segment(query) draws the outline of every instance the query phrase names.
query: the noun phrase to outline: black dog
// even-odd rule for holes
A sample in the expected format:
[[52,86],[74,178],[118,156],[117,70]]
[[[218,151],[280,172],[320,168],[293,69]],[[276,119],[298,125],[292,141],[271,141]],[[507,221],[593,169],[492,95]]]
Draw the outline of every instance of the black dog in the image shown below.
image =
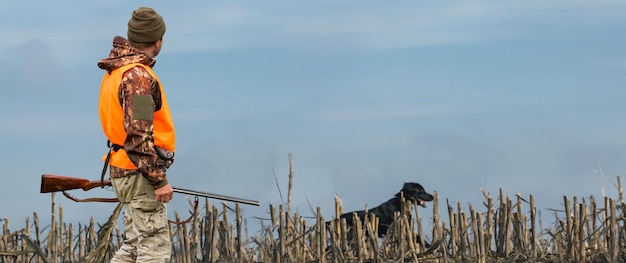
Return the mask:
[[[426,202],[433,200],[433,195],[425,191],[425,190],[420,184],[412,182],[407,182],[399,192],[395,194],[395,197],[371,209],[367,209],[369,214],[374,214],[379,218],[378,237],[382,237],[387,234],[388,229],[394,220],[394,212],[401,212],[402,206],[401,196],[403,196],[406,201],[417,204],[423,207],[426,207]],[[347,225],[350,229],[354,224],[353,213],[356,213],[360,220],[364,221],[365,211],[361,210],[350,212],[340,215],[340,218],[345,219]],[[348,238],[351,239],[351,230],[348,233]]]

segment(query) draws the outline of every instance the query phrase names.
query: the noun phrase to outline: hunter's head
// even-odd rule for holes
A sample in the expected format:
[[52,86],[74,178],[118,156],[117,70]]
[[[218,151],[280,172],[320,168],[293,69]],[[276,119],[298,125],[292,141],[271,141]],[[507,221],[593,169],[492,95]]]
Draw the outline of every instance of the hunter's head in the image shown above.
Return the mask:
[[161,49],[164,35],[166,30],[166,26],[164,20],[161,15],[152,8],[146,7],[140,7],[132,12],[132,15],[128,23],[128,28],[127,35],[129,43],[136,48],[146,53],[155,58],[159,53]]

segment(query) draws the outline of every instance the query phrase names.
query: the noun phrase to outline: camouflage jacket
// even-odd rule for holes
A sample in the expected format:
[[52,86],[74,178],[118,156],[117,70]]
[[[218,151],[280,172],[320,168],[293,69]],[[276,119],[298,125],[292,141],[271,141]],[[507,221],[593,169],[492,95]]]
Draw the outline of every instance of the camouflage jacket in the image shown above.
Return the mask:
[[[166,171],[167,167],[159,158],[154,148],[153,127],[153,120],[137,120],[133,118],[133,95],[152,95],[154,103],[154,111],[160,110],[161,105],[160,88],[157,80],[150,75],[144,68],[137,66],[128,70],[123,74],[119,91],[119,99],[124,112],[124,125],[127,135],[123,148],[127,153],[132,162],[138,167],[139,172],[158,188],[167,184]],[[147,54],[131,46],[125,38],[116,35],[113,40],[113,46],[108,57],[98,61],[98,67],[109,72],[120,67],[133,63],[140,63],[153,67],[156,62],[156,60]],[[115,167],[111,167],[110,177],[114,178],[123,177],[137,172],[137,170],[131,170]]]

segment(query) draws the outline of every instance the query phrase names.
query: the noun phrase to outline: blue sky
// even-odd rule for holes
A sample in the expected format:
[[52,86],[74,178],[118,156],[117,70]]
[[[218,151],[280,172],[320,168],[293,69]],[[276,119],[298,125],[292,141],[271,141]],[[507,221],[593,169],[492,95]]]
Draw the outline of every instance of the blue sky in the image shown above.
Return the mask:
[[[538,209],[559,208],[564,195],[585,198],[591,195],[616,197],[615,178],[626,170],[625,80],[626,64],[626,2],[619,1],[342,1],[192,1],[182,4],[166,1],[48,2],[0,1],[0,76],[4,83],[0,100],[1,176],[0,199],[17,201],[0,204],[0,218],[10,218],[13,228],[35,213],[45,219],[50,212],[50,195],[39,193],[40,175],[49,172],[98,180],[106,141],[100,129],[97,111],[98,86],[103,73],[95,63],[107,55],[114,35],[125,35],[130,12],[143,4],[153,7],[163,15],[168,26],[164,44],[155,69],[163,83],[174,115],[178,138],[176,161],[168,174],[173,186],[261,200],[261,207],[243,206],[248,224],[255,224],[253,217],[267,217],[269,203],[276,206],[286,200],[289,152],[295,157],[292,208],[304,216],[313,215],[309,207],[321,207],[325,217],[332,218],[336,193],[348,210],[374,206],[391,198],[405,182],[414,181],[439,194],[443,209],[447,201],[481,209],[482,189],[496,196],[500,188],[510,197],[536,195]],[[86,222],[91,216],[104,222],[115,206],[111,204],[78,204],[58,196],[66,221]],[[170,214],[189,210],[181,194],[170,204]],[[112,192],[98,189],[88,193],[74,192],[78,197],[113,196]],[[428,218],[429,208],[419,214]]]

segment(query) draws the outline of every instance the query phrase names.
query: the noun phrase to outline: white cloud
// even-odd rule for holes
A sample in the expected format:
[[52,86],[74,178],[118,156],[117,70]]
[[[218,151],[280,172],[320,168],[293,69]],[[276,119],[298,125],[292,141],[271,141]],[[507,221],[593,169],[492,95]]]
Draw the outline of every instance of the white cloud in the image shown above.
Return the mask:
[[[451,4],[417,2],[387,3],[359,2],[346,1],[337,3],[310,3],[286,4],[274,9],[268,8],[266,4],[250,5],[225,4],[219,6],[194,9],[196,13],[182,18],[180,32],[173,32],[176,36],[172,41],[176,43],[175,47],[185,51],[212,49],[269,46],[276,46],[288,48],[358,50],[382,49],[478,42],[536,34],[538,26],[563,25],[576,25],[611,24],[610,17],[619,17],[624,14],[612,5],[622,5],[613,1],[595,2],[591,4],[585,1],[549,2],[542,1],[518,2],[463,2]],[[597,12],[586,12],[591,9]],[[189,37],[193,41],[186,41]]]
[[377,110],[365,109],[360,110],[335,111],[328,114],[328,119],[336,121],[368,120],[390,119],[395,118],[402,118],[424,116],[429,116],[445,114],[448,111],[439,109],[383,109]]
[[0,129],[0,135],[7,136],[19,136],[23,137],[32,136],[38,136],[44,134],[48,136],[70,135],[71,136],[89,134],[101,134],[99,120],[92,114],[52,114],[40,112],[41,113],[32,113],[16,115],[12,114],[5,114],[0,116],[3,122],[4,129]]
[[[215,3],[195,2],[183,6],[176,3],[155,4],[155,8],[163,13],[168,23],[168,33],[165,38],[170,44],[167,52],[182,52],[221,49],[267,46],[313,50],[366,50],[467,43],[523,36],[529,34],[537,34],[541,27],[615,25],[624,15],[624,3],[617,1],[526,1],[522,2],[466,1],[450,3],[401,1],[393,3],[366,1],[324,1],[320,2],[272,3],[264,2],[255,3]],[[49,43],[56,57],[71,60],[93,55],[97,48],[109,47],[112,36],[116,34],[124,35],[126,21],[135,4],[106,4],[93,3],[73,4],[68,6],[51,5],[32,10],[29,4],[5,3],[2,10],[4,24],[0,25],[0,34],[6,36],[0,45],[0,52],[35,39],[41,39]],[[28,16],[23,16],[25,9],[29,9]]]

